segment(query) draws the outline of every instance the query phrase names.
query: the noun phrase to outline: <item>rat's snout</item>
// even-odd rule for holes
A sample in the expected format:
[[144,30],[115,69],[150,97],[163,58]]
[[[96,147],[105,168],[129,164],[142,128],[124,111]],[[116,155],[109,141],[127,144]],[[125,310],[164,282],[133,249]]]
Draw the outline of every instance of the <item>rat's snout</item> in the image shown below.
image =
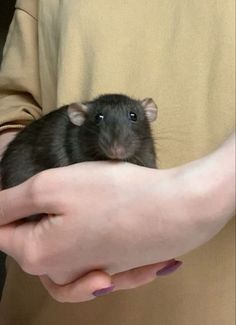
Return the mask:
[[117,141],[113,141],[109,138],[101,138],[99,142],[99,146],[102,151],[108,159],[117,160],[124,160],[128,158],[129,154],[129,153],[126,146],[124,144]]
[[125,159],[127,157],[127,153],[125,148],[123,148],[125,147],[119,144],[115,143],[113,144],[115,145],[111,146],[110,151],[110,158],[115,159]]
[[122,124],[117,122],[115,119],[113,124],[110,120],[109,125],[104,126],[100,133],[99,142],[99,146],[102,151],[108,159],[119,160],[125,160],[129,158],[134,154],[135,150],[134,141],[132,141],[132,135],[129,131],[126,124],[122,125]]

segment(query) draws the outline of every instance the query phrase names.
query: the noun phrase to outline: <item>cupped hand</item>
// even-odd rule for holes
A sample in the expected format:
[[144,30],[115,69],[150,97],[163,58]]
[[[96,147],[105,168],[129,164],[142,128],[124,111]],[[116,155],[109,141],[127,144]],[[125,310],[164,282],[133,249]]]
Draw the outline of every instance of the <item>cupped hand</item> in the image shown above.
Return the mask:
[[[152,281],[156,278],[156,274],[161,275],[169,274],[177,269],[182,263],[178,261],[172,260],[171,261],[163,262],[137,268],[116,274],[112,276],[102,270],[92,271],[68,284],[63,285],[59,285],[55,283],[46,275],[41,276],[40,278],[43,284],[51,296],[57,300],[62,302],[80,302],[93,299],[96,297],[106,294],[112,291],[118,291],[116,290],[135,288]],[[0,141],[0,156],[8,144],[15,136],[18,130],[9,131],[1,134]],[[3,214],[3,206],[5,205],[6,212],[11,212],[6,208],[8,200],[4,200],[0,195],[0,200],[2,199],[3,204],[0,204],[1,215],[3,224],[8,222]],[[4,228],[6,243],[8,242],[8,232],[15,228],[16,223],[12,223],[9,228]],[[17,213],[18,210],[17,203],[13,210]],[[28,197],[24,199],[26,204]],[[27,258],[23,255],[23,259],[27,260]],[[22,215],[22,209],[21,212],[18,216]],[[7,196],[11,200],[11,196]],[[32,262],[28,260],[28,264]],[[10,193],[14,194],[14,191]],[[21,204],[19,200],[17,202]],[[27,205],[24,205],[27,209]],[[4,239],[1,236],[0,239]]]
[[[156,213],[153,213],[151,183],[153,179],[153,170],[125,163],[95,162],[74,165],[42,172],[24,183],[11,189],[2,191],[0,196],[1,200],[2,214],[1,220],[4,220],[5,226],[1,227],[1,247],[5,252],[14,257],[26,272],[37,275],[47,274],[54,281],[60,285],[72,281],[76,278],[87,273],[92,270],[106,270],[110,275],[137,267],[165,260],[174,256],[166,249],[153,247],[153,236],[159,233],[152,228],[157,226],[156,219]],[[13,221],[23,217],[38,213],[44,213],[48,215],[37,222]],[[160,243],[163,236],[160,229]]]
[[[63,207],[63,212],[65,200],[62,206],[53,200],[54,195],[51,195],[50,199],[44,195],[44,189],[48,189],[50,193],[59,193],[61,187],[53,188],[53,186],[58,186],[56,179],[64,183],[63,178],[59,180],[56,174],[59,170],[61,175],[68,177],[71,172],[71,166],[62,171],[58,169],[49,171],[41,174],[33,178],[27,182],[10,190],[2,191],[0,196],[1,202],[1,221],[7,224],[0,228],[0,235],[2,247],[8,254],[14,257],[26,272],[37,275],[41,275],[41,281],[50,294],[59,301],[79,302],[92,299],[109,291],[134,288],[152,281],[156,278],[156,273],[166,267],[176,268],[175,261],[172,260],[136,268],[123,272],[115,273],[116,269],[114,268],[112,277],[107,267],[105,273],[105,263],[101,266],[93,265],[85,269],[88,273],[84,274],[80,272],[82,261],[80,251],[84,250],[82,241],[82,247],[77,247],[78,250],[74,257],[77,259],[76,266],[69,263],[68,257],[72,254],[70,251],[72,244],[70,240],[76,236],[79,231],[82,237],[81,226],[76,219],[80,219],[79,213],[77,217],[72,214],[67,216],[58,212],[57,208]],[[35,211],[51,213],[52,210],[55,214],[50,214],[39,222],[35,222],[13,221],[24,216],[37,213]],[[52,258],[56,257],[58,262],[58,253],[61,260],[60,264],[53,265]],[[101,218],[96,232],[101,232],[102,220]],[[97,167],[106,169],[106,164],[102,167],[100,162]],[[63,252],[66,256],[67,262],[63,261]],[[73,173],[76,168],[82,166],[73,166]],[[109,196],[101,191],[106,197],[109,200]],[[49,189],[50,184],[52,184],[51,192]],[[72,195],[78,194],[76,190]],[[44,256],[39,255],[44,251]],[[73,276],[73,281],[69,283],[66,282],[71,281]],[[69,194],[71,193],[66,191],[64,193]],[[55,177],[52,172],[56,172]],[[57,247],[62,247],[62,251]],[[68,283],[63,286],[62,283]],[[114,169],[115,165],[110,168]],[[97,270],[88,272],[93,269]],[[65,172],[69,172],[68,176]],[[70,201],[70,197],[66,200]],[[89,221],[93,222],[93,218]],[[74,201],[70,203],[73,205]]]
[[[224,150],[182,167],[168,170],[153,170],[125,163],[98,162],[86,163],[45,171],[16,187],[0,192],[1,219],[0,238],[0,248],[15,258],[25,271],[41,276],[42,281],[49,291],[55,289],[54,283],[68,289],[68,285],[84,276],[85,281],[94,270],[103,270],[103,275],[113,276],[141,266],[169,259],[191,250],[212,238],[224,225],[232,215],[234,208],[234,172],[232,160],[232,144]],[[44,212],[49,215],[38,222],[29,222],[17,221],[19,218]]]

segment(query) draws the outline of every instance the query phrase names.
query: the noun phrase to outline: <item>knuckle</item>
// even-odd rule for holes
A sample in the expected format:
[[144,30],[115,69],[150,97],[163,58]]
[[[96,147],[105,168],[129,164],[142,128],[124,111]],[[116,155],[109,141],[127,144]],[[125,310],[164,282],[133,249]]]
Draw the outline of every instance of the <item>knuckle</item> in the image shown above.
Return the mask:
[[69,302],[60,292],[57,291],[59,290],[54,290],[49,292],[53,299],[57,301],[58,302],[62,303]]
[[46,288],[48,292],[54,300],[55,300],[61,303],[67,302],[71,302],[70,301],[66,296],[64,290],[66,289],[62,286],[58,285],[54,283],[50,283],[50,285],[47,284]]
[[33,245],[28,245],[25,249],[23,260],[21,264],[22,269],[27,273],[34,275],[40,275],[42,272],[42,261],[40,255],[39,249],[37,248]]
[[35,206],[40,206],[42,202],[42,201],[45,197],[45,188],[47,188],[50,181],[50,173],[47,171],[43,171],[38,174],[34,175],[30,180],[29,193],[30,200],[32,201]]
[[35,203],[38,203],[38,198],[41,193],[43,187],[45,176],[44,172],[42,172],[32,177],[30,181],[30,196],[31,200]]

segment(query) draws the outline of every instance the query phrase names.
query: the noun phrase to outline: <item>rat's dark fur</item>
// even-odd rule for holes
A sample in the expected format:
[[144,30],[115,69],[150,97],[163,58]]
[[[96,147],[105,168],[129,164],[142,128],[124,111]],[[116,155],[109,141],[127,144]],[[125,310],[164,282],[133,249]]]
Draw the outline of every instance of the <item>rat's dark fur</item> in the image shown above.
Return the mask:
[[[156,168],[156,159],[153,140],[151,133],[149,122],[140,101],[132,99],[123,95],[103,95],[90,102],[85,103],[88,109],[83,124],[80,126],[73,124],[68,114],[68,105],[58,109],[33,122],[20,132],[16,137],[9,145],[1,161],[1,176],[2,188],[5,189],[17,185],[43,170],[51,168],[60,167],[80,162],[113,159],[123,160],[146,167]],[[129,116],[135,112],[137,120],[132,120]]]

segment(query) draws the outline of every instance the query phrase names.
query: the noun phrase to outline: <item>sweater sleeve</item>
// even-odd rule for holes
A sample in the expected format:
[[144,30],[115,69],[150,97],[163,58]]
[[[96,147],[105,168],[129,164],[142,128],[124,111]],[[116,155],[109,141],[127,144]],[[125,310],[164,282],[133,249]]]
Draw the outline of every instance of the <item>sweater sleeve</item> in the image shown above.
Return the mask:
[[37,17],[34,16],[29,12],[17,6],[10,27],[3,53],[3,58],[0,73],[0,131],[13,128],[13,129],[22,128],[31,121],[38,118],[42,115],[41,103],[40,82],[38,60],[38,44]]

